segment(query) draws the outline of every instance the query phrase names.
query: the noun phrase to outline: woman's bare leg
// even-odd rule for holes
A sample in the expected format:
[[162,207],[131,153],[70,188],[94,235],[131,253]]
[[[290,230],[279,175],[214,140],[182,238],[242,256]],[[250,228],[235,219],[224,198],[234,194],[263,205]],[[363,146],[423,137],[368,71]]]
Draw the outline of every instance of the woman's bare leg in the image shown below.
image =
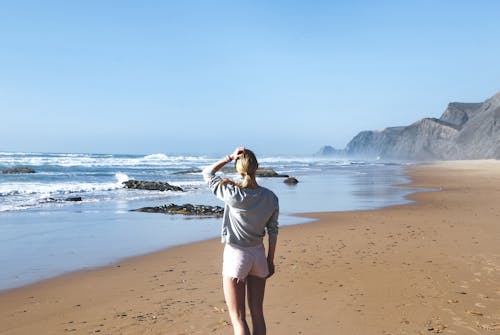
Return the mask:
[[254,276],[247,276],[247,285],[248,303],[252,319],[253,331],[252,335],[266,335],[266,327],[264,315],[263,310],[263,303],[265,290],[266,278],[261,278]]
[[250,335],[249,327],[246,321],[245,310],[245,281],[238,281],[237,279],[229,277],[223,277],[223,286],[225,298],[228,308],[235,335]]

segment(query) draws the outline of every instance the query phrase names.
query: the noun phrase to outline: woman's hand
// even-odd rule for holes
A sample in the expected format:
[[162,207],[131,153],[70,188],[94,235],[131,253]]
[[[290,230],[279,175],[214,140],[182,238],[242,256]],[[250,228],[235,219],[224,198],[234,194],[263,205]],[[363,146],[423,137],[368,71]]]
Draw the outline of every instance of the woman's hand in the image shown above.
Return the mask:
[[245,147],[237,147],[231,155],[228,155],[224,158],[215,163],[211,166],[211,169],[215,172],[219,171],[223,166],[232,161],[239,158],[243,155],[245,151]]
[[244,154],[245,150],[245,148],[243,147],[237,147],[231,155],[229,155],[229,156],[231,160],[235,160],[239,158]]

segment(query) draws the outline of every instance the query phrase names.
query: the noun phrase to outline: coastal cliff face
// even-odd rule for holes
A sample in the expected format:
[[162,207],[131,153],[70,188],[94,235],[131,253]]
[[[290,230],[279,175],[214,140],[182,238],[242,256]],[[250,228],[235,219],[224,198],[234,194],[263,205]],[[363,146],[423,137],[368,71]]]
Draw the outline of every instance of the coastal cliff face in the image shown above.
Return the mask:
[[362,131],[350,141],[344,150],[333,150],[328,147],[323,148],[319,153],[335,152],[347,156],[388,159],[433,160],[488,159],[500,159],[500,92],[483,103],[460,103],[454,102],[450,103],[445,111],[439,119],[433,118],[425,118],[408,126],[387,128],[380,131]]

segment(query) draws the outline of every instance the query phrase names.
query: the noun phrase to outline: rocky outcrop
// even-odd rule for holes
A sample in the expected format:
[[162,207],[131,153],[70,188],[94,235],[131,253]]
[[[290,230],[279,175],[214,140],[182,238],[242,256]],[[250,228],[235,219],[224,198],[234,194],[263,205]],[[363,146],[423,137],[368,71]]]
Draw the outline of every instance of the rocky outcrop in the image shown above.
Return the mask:
[[341,149],[337,149],[332,146],[328,145],[321,147],[319,151],[315,154],[321,156],[332,156],[341,157],[345,155],[345,150]]
[[[289,176],[285,174],[281,174],[277,173],[274,169],[270,168],[258,168],[256,172],[256,177],[274,177],[285,178],[289,177]],[[236,174],[237,172],[235,167],[233,166],[226,166],[221,169],[222,172],[227,173],[232,173]]]
[[360,133],[349,142],[345,150],[346,155],[351,156],[362,156],[366,155],[375,156],[379,156],[382,149],[387,147],[396,142],[397,137],[399,136],[404,129],[404,127],[392,127],[379,131],[364,131]]
[[353,138],[342,152],[345,156],[354,157],[411,160],[495,159],[500,159],[500,92],[483,103],[463,103],[453,102],[449,104],[440,118],[425,118],[407,126],[393,127],[378,131],[365,131],[361,132]]
[[42,203],[48,203],[55,202],[59,203],[64,202],[79,202],[83,201],[83,198],[79,196],[74,196],[76,197],[68,197],[63,199],[61,198],[56,198],[50,197],[44,198],[39,201]]
[[200,169],[193,169],[189,170],[186,170],[174,172],[173,174],[178,175],[191,174],[195,174],[200,173],[203,171]]
[[475,115],[482,105],[482,103],[463,103],[453,102],[448,105],[446,110],[443,114],[440,119],[443,121],[453,124],[460,128],[472,117]]
[[500,92],[493,97],[485,101],[481,106],[462,128],[455,138],[455,142],[461,158],[466,159],[485,159],[489,158],[496,159],[500,159]]
[[[259,168],[256,172],[256,176],[259,177],[276,177],[285,178],[289,177],[288,175],[284,174],[280,174],[271,168]],[[235,167],[233,166],[226,166],[220,170],[224,173],[237,173]],[[192,169],[194,170],[181,171],[174,173],[177,174],[185,174],[196,173],[200,173],[203,171],[199,169]]]
[[182,187],[171,185],[167,182],[147,181],[129,180],[124,182],[123,181],[124,186],[129,189],[153,190],[160,191],[183,191]]
[[271,168],[259,168],[256,172],[256,177],[271,177],[286,178],[290,177],[288,175],[284,174],[277,173],[276,171]]
[[195,205],[189,204],[179,205],[173,204],[164,205],[153,207],[145,207],[133,210],[131,211],[135,211],[151,213],[174,214],[190,215],[199,216],[209,216],[222,217],[224,209],[219,206]]
[[35,173],[37,172],[33,169],[28,167],[13,167],[15,168],[7,169],[2,171],[3,174],[24,174]]
[[398,135],[393,137],[392,141],[387,143],[384,151],[379,152],[379,156],[391,158],[409,158],[419,160],[440,159],[442,156],[442,152],[448,152],[452,149],[450,145],[453,137],[458,133],[457,128],[451,124],[445,122],[438,119],[427,118],[416,122],[408,127],[404,127]]

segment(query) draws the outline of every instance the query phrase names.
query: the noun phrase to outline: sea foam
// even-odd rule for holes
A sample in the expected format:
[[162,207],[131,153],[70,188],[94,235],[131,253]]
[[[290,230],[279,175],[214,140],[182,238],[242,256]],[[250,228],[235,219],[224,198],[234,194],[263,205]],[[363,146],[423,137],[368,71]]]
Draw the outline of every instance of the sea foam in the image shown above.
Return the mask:
[[161,153],[157,153],[155,154],[146,155],[144,158],[144,159],[149,160],[167,160],[170,158],[166,155]]

